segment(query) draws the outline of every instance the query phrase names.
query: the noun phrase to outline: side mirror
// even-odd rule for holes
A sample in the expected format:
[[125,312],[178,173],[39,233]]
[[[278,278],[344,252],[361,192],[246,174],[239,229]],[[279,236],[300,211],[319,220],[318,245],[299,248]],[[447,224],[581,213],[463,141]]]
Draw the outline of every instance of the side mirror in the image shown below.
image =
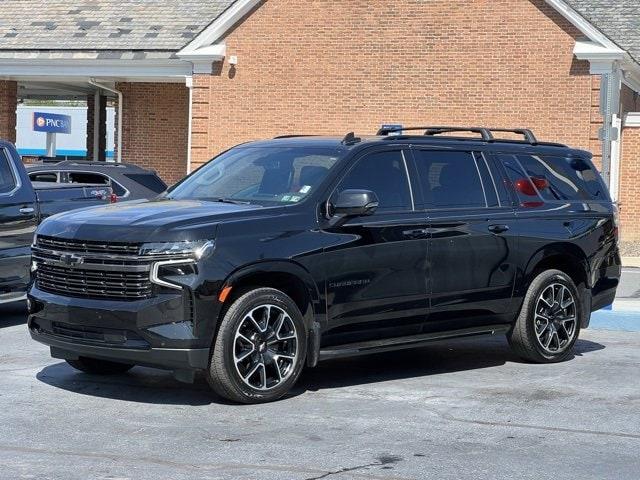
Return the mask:
[[377,196],[373,191],[356,189],[349,189],[341,192],[332,206],[331,213],[335,215],[350,216],[363,216],[372,215],[378,207],[379,201]]

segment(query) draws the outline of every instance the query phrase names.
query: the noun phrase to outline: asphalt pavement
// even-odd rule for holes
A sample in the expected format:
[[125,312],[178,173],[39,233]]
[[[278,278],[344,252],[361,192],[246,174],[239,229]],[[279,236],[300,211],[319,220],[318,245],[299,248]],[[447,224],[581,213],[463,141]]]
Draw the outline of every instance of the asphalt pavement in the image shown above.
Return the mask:
[[[50,358],[47,348],[31,340],[26,330],[24,309],[20,306],[0,307],[0,479],[259,479],[263,480],[362,479],[639,479],[640,472],[640,344],[639,271],[626,270],[619,298],[611,310],[594,313],[594,328],[582,332],[572,360],[554,365],[536,365],[520,362],[501,336],[440,342],[425,348],[327,362],[305,372],[291,395],[279,402],[256,406],[229,405],[210,393],[202,377],[193,385],[180,384],[164,371],[138,367],[123,376],[97,377],[77,372],[61,361]],[[618,319],[625,311],[628,319],[621,323]]]

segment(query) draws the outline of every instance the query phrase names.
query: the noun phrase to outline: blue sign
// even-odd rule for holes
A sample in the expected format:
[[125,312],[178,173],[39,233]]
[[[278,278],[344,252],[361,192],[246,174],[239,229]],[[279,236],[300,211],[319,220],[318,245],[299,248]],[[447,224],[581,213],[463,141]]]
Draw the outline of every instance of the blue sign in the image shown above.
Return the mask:
[[34,112],[33,115],[33,131],[51,133],[71,134],[71,116],[67,115],[55,114],[50,113]]

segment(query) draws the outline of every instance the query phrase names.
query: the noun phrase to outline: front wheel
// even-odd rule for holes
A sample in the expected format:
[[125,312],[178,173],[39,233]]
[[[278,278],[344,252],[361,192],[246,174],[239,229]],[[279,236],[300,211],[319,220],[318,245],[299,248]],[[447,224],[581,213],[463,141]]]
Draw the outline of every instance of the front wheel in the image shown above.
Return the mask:
[[303,367],[306,354],[306,335],[302,314],[293,300],[281,291],[270,288],[257,288],[247,292],[235,300],[224,316],[219,329],[214,346],[207,378],[214,391],[224,398],[241,403],[259,403],[273,401],[285,395],[297,380]]
[[572,279],[564,273],[558,270],[548,270],[539,274],[532,282],[527,292],[519,315],[512,329],[508,334],[509,343],[515,352],[524,359],[540,363],[549,363],[563,361],[569,356],[578,337],[582,318],[584,314],[578,291]]

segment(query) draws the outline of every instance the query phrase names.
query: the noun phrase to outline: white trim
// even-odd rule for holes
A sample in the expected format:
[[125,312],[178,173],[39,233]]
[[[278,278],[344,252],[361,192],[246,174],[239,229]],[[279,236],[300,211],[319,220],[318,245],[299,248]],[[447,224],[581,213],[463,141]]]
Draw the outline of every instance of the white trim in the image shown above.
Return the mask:
[[97,77],[151,79],[166,79],[184,83],[184,77],[191,74],[192,66],[188,62],[178,59],[152,60],[125,60],[103,59],[30,59],[0,58],[0,76],[5,77],[21,77],[25,76],[38,77],[78,77],[82,78]]
[[629,128],[639,128],[640,126],[640,112],[631,112],[627,113],[624,119],[624,127]]
[[556,10],[566,19],[591,40],[609,49],[619,49],[619,47],[582,16],[562,0],[544,0]]
[[226,52],[226,46],[224,42],[221,43],[201,48],[197,50],[186,52],[182,51],[177,53],[177,56],[182,60],[190,62],[192,65],[192,73],[212,74],[212,64],[215,62],[221,61],[225,58]]
[[187,55],[199,50],[203,47],[213,44],[219,40],[238,22],[256,6],[262,0],[238,0],[233,4],[198,35],[178,53],[178,56]]
[[600,75],[609,73],[614,70],[616,63],[624,61],[626,53],[617,47],[613,48],[608,48],[589,40],[578,40],[575,44],[573,53],[578,60],[586,60],[590,62],[590,73],[593,75]]

